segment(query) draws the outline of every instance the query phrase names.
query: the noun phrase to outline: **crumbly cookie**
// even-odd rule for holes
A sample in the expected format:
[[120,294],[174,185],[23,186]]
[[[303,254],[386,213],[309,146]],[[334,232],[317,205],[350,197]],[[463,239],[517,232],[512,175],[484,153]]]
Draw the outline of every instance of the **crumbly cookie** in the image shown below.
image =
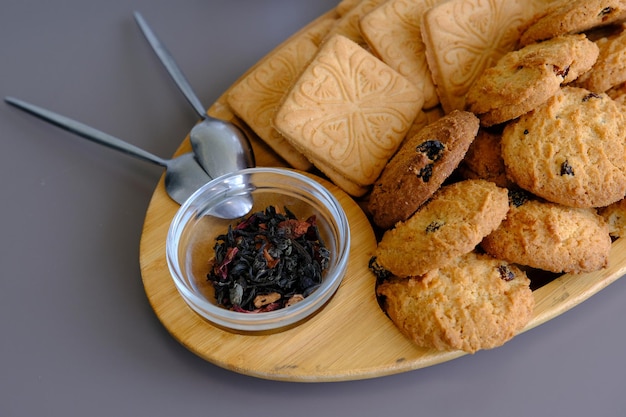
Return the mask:
[[612,238],[617,238],[626,236],[626,199],[623,199],[606,207],[600,208],[598,212],[604,219],[607,224],[609,229],[609,233]]
[[623,27],[620,32],[599,39],[595,42],[599,48],[599,55],[597,61],[590,70],[584,74],[576,81],[575,85],[589,90],[595,92],[605,92],[614,87],[626,82],[626,31]]
[[377,285],[376,294],[383,310],[405,336],[421,347],[443,350],[462,350],[469,353],[502,345],[521,331],[531,318],[534,306],[534,299],[529,286],[530,281],[524,272],[515,266],[483,254],[471,253],[454,259],[448,265],[428,272],[424,276],[389,280]]
[[615,86],[606,91],[607,95],[620,105],[626,105],[626,82]]
[[562,84],[573,81],[581,74],[589,70],[596,61],[599,53],[598,46],[583,35],[569,35],[551,39],[542,43],[529,45],[521,49],[508,53],[499,60],[496,65],[486,70],[469,89],[466,98],[468,109],[479,116],[482,125],[491,126],[514,119],[530,111],[545,102],[557,92]]
[[506,215],[509,209],[507,190],[498,187],[493,183],[483,180],[466,180],[444,186],[437,191],[431,200],[405,222],[398,223],[396,227],[385,232],[375,252],[375,263],[377,267],[399,277],[415,276],[423,274],[432,269],[440,267],[456,257],[472,251],[481,241],[487,235],[497,228]]
[[387,165],[373,187],[368,208],[375,224],[384,229],[388,229],[398,222],[408,219],[423,203],[429,199],[458,165],[478,132],[479,120],[470,112],[456,110],[425,127],[414,136],[405,140],[401,147]]
[[511,186],[511,182],[507,177],[501,151],[501,132],[497,132],[493,130],[480,129],[475,139],[470,146],[465,156],[458,169],[462,177],[466,179],[483,179],[494,182],[498,186],[507,188]]
[[502,154],[508,176],[519,186],[547,200],[573,207],[602,207],[622,199],[626,193],[626,155],[624,136],[626,124],[620,108],[608,95],[593,93],[577,87],[564,87],[545,104],[505,126],[502,139]]
[[490,255],[514,263],[557,273],[570,273],[591,272],[607,266],[611,242],[607,223],[592,209],[566,207],[558,204],[531,199],[513,204],[506,218],[494,232],[485,237],[480,246]]
[[534,42],[543,41],[561,35],[578,33],[626,19],[626,1],[622,0],[561,0],[554,3],[543,13],[537,15],[534,20],[524,31],[520,37],[520,45],[527,45]]

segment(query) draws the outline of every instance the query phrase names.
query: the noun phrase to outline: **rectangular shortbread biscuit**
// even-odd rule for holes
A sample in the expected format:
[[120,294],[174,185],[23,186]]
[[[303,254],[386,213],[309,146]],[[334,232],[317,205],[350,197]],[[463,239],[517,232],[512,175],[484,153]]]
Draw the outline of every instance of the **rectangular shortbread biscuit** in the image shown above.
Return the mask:
[[[286,95],[275,116],[274,126],[297,149],[313,161],[324,161],[316,166],[332,179],[339,174],[360,187],[371,185],[377,178],[389,159],[396,151],[423,105],[423,98],[418,88],[387,65],[354,42],[341,35],[335,35],[326,41]],[[324,170],[324,166],[332,166],[334,171]]]

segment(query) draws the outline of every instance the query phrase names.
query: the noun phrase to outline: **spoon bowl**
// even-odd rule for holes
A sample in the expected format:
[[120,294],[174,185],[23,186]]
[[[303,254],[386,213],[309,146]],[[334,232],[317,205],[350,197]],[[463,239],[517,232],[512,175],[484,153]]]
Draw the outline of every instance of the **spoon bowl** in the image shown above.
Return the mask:
[[241,130],[231,123],[205,115],[204,119],[190,130],[190,141],[194,154],[205,171],[213,178],[238,170],[254,166],[254,157],[248,139]]
[[225,174],[254,166],[255,162],[253,151],[249,139],[242,130],[233,123],[209,116],[181,70],[168,51],[152,30],[139,12],[135,12],[134,17],[143,34],[171,77],[202,120],[192,128],[189,135],[192,148],[200,164],[211,178],[215,178]]

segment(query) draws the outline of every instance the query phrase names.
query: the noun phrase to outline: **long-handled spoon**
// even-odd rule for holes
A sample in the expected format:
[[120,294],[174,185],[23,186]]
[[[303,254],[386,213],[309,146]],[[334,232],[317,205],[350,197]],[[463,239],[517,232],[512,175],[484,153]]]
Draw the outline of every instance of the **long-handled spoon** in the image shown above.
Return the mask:
[[[70,132],[97,143],[166,168],[166,172],[164,181],[167,193],[173,200],[181,204],[199,188],[210,181],[211,179],[198,163],[195,158],[193,153],[187,153],[172,159],[163,159],[135,146],[103,132],[69,118],[21,100],[11,97],[4,97],[7,103]],[[251,199],[245,196],[229,200],[229,204],[224,204],[209,213],[228,220],[243,216],[248,213],[252,205]]]
[[181,70],[176,63],[171,55],[153,32],[139,12],[134,12],[134,18],[154,51],[172,78],[196,112],[203,120],[194,126],[190,132],[190,142],[198,161],[209,175],[214,178],[227,173],[254,166],[255,162],[253,152],[248,138],[237,126],[232,123],[209,116]]

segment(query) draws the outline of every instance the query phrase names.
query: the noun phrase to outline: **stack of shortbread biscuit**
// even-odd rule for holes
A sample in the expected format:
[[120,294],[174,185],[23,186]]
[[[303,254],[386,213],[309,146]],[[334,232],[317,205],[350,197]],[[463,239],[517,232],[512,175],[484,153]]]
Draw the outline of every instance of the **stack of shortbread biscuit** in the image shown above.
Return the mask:
[[623,113],[626,95],[626,0],[342,0],[333,12],[284,44],[246,75],[229,91],[228,102],[236,115],[293,168],[304,170],[315,168],[360,202],[383,236],[369,266],[378,277],[376,292],[383,310],[407,337],[425,348],[460,349],[469,352],[499,346],[521,331],[531,318],[534,302],[530,288],[533,269],[559,273],[583,273],[606,267],[612,240],[626,232],[626,119]]

